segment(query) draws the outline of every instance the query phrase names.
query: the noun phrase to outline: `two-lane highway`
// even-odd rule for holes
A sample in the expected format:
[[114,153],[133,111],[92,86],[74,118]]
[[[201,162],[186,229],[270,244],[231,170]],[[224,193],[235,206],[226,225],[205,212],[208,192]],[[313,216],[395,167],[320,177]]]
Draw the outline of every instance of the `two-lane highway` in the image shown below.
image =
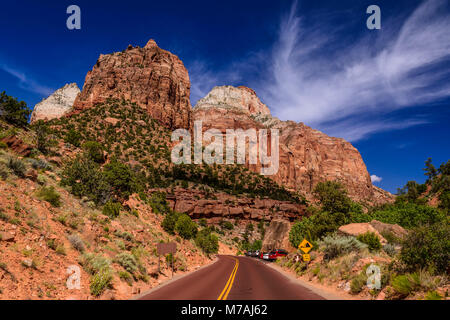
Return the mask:
[[258,259],[246,257],[218,256],[218,261],[207,267],[203,268],[184,277],[154,290],[144,295],[139,299],[146,300],[258,300],[322,300],[324,298],[291,280],[279,272],[269,267],[264,263]]

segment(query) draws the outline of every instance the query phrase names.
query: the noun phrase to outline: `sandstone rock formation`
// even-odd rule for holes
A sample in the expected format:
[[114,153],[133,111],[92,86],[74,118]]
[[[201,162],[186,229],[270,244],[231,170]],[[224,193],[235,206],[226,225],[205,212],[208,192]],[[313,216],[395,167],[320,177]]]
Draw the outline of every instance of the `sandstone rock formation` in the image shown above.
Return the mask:
[[[344,184],[352,198],[359,201],[367,201],[373,203],[384,203],[392,200],[392,195],[372,185],[370,177],[359,151],[344,139],[331,137],[302,123],[296,123],[292,121],[283,121],[271,116],[267,107],[259,99],[254,91],[244,87],[233,88],[227,86],[214,88],[204,99],[199,100],[193,111],[193,121],[202,120],[204,131],[214,127],[225,133],[227,129],[236,129],[263,128],[278,129],[280,137],[279,143],[280,147],[279,168],[278,172],[270,177],[280,184],[303,193],[307,198],[311,199],[311,193],[318,181],[337,180]],[[248,165],[249,169],[259,173],[262,165]]]
[[63,87],[59,89],[47,98],[35,105],[31,117],[31,123],[40,120],[50,120],[55,118],[59,118],[68,113],[72,110],[72,107],[75,99],[80,92],[80,90],[76,83],[67,84]]
[[258,221],[263,220],[271,221],[273,219],[281,219],[291,221],[297,220],[305,214],[305,205],[283,201],[267,199],[237,197],[224,193],[216,193],[214,199],[205,199],[205,193],[201,190],[177,188],[173,190],[149,190],[152,191],[163,191],[167,193],[167,199],[171,208],[177,212],[189,214],[193,219],[206,218],[218,222],[224,218],[235,219],[241,219]]
[[340,227],[339,226],[338,232],[339,232],[346,235],[355,236],[355,237],[369,232],[374,233],[379,237],[380,241],[383,245],[387,243],[387,241],[372,225],[368,223],[351,223],[353,224],[344,225]]
[[150,40],[144,48],[130,46],[122,52],[105,55],[101,55],[92,70],[87,73],[83,90],[77,97],[74,104],[75,112],[88,108],[97,103],[101,103],[110,98],[129,100],[148,110],[151,116],[170,129],[189,127],[191,118],[190,91],[190,84],[188,72],[179,58],[168,51],[160,49],[154,41]]
[[289,240],[289,233],[291,226],[289,221],[279,219],[275,219],[271,221],[269,226],[266,230],[262,245],[262,251],[266,252],[275,249],[284,249],[286,250],[292,247],[291,246]]

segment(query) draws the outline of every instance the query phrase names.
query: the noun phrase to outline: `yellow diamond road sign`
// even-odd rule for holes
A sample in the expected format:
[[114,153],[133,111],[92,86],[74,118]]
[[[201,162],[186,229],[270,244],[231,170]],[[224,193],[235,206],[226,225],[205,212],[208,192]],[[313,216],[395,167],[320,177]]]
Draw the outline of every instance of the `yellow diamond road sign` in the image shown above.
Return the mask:
[[311,250],[313,246],[312,245],[310,242],[305,239],[300,243],[299,248],[301,250],[306,254]]

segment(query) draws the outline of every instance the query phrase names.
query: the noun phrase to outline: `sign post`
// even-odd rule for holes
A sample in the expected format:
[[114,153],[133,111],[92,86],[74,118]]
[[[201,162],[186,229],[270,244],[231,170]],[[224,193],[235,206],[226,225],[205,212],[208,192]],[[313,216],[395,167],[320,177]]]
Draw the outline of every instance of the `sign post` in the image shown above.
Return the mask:
[[174,265],[174,255],[176,252],[177,246],[175,242],[171,242],[169,243],[159,243],[157,244],[158,262],[158,272],[160,272],[160,255],[172,254],[172,277],[173,279]]
[[303,261],[308,262],[312,261],[311,260],[311,258],[309,254],[308,254],[313,247],[313,246],[306,238],[300,243],[298,248],[305,253],[301,256],[303,257]]

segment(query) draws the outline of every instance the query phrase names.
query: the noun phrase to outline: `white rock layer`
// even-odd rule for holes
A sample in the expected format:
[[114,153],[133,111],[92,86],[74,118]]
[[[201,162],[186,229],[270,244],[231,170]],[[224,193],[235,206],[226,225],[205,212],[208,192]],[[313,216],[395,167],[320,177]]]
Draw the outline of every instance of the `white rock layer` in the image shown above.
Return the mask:
[[70,84],[67,84],[63,87],[59,89],[47,98],[43,100],[39,103],[35,105],[31,117],[31,123],[40,120],[50,120],[55,118],[59,118],[71,111],[76,97],[80,92],[80,90],[75,82]]

